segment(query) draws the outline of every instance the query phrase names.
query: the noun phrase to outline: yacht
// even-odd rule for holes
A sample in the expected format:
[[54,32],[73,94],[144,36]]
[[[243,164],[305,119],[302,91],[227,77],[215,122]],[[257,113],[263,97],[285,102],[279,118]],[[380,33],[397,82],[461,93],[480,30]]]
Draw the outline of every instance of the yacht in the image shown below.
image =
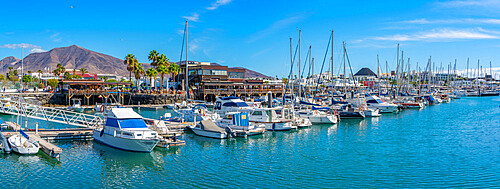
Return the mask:
[[321,111],[317,110],[314,106],[312,110],[301,110],[297,111],[297,115],[302,118],[306,118],[310,120],[311,123],[316,124],[335,124],[338,122],[338,118],[334,115]]
[[103,143],[112,147],[124,150],[138,152],[151,152],[160,140],[157,132],[149,129],[142,117],[130,108],[113,108],[107,112],[105,123],[102,128],[94,128],[93,135],[94,140]]
[[369,108],[375,109],[379,109],[380,113],[393,113],[398,111],[398,105],[390,103],[387,102],[376,96],[372,96],[374,95],[366,97],[366,103]]
[[8,142],[10,146],[12,151],[22,155],[29,155],[38,153],[39,149],[39,142],[31,139],[30,140],[28,135],[21,130],[20,129],[20,134],[16,134],[11,136],[8,138]]
[[224,116],[226,112],[249,112],[249,113],[253,112],[253,107],[251,107],[246,103],[242,100],[237,97],[221,97],[223,98],[218,98],[214,106],[214,112],[220,114],[218,115]]
[[223,118],[219,119],[215,122],[217,126],[224,128],[230,128],[237,133],[237,136],[243,136],[243,137],[262,134],[265,132],[265,125],[263,124],[258,124],[249,122],[249,116],[247,112],[227,112]]
[[258,124],[264,124],[267,131],[288,131],[292,129],[296,129],[297,127],[292,125],[292,120],[286,119],[279,119],[276,113],[275,108],[256,108],[258,109],[254,109],[250,116],[250,121],[255,123]]

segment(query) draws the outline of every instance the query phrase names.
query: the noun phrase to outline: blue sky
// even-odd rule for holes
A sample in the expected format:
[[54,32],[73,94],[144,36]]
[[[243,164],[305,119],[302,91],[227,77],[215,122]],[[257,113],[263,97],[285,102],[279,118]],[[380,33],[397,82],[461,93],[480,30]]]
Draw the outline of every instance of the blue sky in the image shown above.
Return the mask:
[[334,30],[334,63],[337,70],[341,59],[342,41],[346,42],[349,56],[354,72],[363,67],[368,67],[375,71],[378,53],[385,72],[385,61],[388,61],[389,68],[395,69],[396,53],[396,44],[400,43],[405,56],[409,58],[413,70],[418,62],[422,68],[430,55],[437,66],[441,64],[447,69],[446,65],[457,58],[457,69],[465,70],[467,57],[471,62],[471,67],[477,67],[478,58],[484,68],[489,67],[490,60],[500,76],[500,1],[493,0],[407,1],[376,0],[356,1],[294,1],[216,0],[194,1],[155,1],[151,0],[135,1],[54,0],[50,1],[3,1],[0,12],[0,58],[8,56],[21,57],[20,48],[21,44],[27,47],[26,53],[45,51],[57,47],[75,45],[123,59],[129,53],[135,54],[141,62],[148,63],[147,54],[153,49],[165,54],[173,61],[179,61],[182,39],[182,34],[185,19],[189,20],[189,60],[209,61],[231,66],[243,66],[273,76],[283,77],[289,71],[289,37],[293,38],[294,48],[298,38],[298,29],[302,30],[302,57],[304,61],[309,44],[312,46],[312,56],[315,60],[315,73],[320,70],[330,31]]

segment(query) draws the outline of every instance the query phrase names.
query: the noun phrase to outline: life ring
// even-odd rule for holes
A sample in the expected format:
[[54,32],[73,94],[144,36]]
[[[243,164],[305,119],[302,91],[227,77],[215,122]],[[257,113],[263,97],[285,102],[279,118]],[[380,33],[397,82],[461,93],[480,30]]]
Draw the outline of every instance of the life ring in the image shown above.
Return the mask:
[[105,109],[105,105],[101,105],[100,110],[101,113],[103,113]]

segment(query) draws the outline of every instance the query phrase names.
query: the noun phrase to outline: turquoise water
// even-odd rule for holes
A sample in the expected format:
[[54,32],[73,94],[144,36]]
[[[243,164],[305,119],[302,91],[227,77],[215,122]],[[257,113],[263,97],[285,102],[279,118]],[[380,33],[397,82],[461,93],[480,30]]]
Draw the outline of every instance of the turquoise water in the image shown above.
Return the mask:
[[[241,188],[316,187],[371,188],[471,187],[483,188],[500,186],[500,97],[484,97],[482,98],[462,98],[451,103],[432,106],[419,110],[409,110],[396,114],[384,114],[382,117],[362,120],[342,120],[340,124],[331,126],[327,125],[317,126],[292,132],[268,132],[261,136],[223,140],[209,139],[195,136],[191,133],[186,134],[186,146],[155,150],[149,154],[125,152],[90,141],[59,141],[55,143],[64,150],[60,163],[40,153],[36,156],[0,155],[1,174],[0,187],[5,188],[66,188],[70,187],[83,188],[127,188],[138,187],[155,188],[164,187],[187,188],[218,188],[222,187]],[[165,113],[141,110],[141,115],[154,118]]]

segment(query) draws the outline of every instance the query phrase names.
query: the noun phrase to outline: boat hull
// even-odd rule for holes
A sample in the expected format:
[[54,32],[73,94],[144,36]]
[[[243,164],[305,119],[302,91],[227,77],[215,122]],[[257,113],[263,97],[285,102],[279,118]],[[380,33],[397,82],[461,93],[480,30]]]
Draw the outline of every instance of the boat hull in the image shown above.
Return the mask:
[[308,116],[302,117],[309,119],[312,124],[336,124],[337,122],[337,118],[333,115],[326,115],[324,116]]
[[223,139],[228,138],[228,137],[227,133],[216,132],[203,130],[194,128],[191,128],[191,129],[196,135],[206,137],[219,139]]
[[130,139],[118,137],[113,137],[115,136],[105,133],[104,132],[101,136],[101,130],[94,130],[93,133],[93,137],[95,141],[102,143],[115,148],[127,151],[139,152],[143,152],[148,153],[152,151],[159,141],[158,139]]

